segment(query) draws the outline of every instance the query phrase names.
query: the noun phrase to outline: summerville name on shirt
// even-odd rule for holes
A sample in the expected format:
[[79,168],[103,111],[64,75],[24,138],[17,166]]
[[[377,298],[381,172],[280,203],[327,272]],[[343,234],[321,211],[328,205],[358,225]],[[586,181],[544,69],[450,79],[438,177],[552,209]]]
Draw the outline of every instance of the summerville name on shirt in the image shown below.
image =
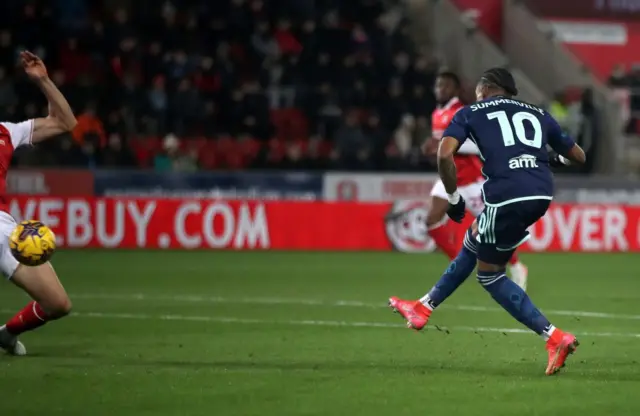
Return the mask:
[[535,106],[520,101],[504,98],[502,98],[493,100],[474,104],[470,106],[471,110],[475,111],[486,108],[498,106],[502,104],[511,104],[526,108],[535,111],[539,112],[540,114],[544,114],[544,110]]

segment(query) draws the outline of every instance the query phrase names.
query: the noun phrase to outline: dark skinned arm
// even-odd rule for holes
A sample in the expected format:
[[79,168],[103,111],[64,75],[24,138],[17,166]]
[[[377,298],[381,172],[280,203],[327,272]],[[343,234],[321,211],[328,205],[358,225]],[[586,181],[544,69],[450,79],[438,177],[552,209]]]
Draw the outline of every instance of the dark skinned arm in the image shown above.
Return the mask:
[[450,202],[455,204],[459,198],[457,190],[457,172],[453,157],[461,143],[456,139],[452,137],[444,137],[441,141],[438,150],[438,156],[437,160],[438,164],[438,172],[449,198]]

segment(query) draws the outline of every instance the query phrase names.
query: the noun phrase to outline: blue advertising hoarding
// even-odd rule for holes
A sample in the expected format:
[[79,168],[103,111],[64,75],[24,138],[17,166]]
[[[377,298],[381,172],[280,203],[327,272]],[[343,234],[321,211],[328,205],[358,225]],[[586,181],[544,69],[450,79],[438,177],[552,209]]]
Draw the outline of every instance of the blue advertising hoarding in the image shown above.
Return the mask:
[[160,174],[150,171],[103,171],[99,170],[94,173],[95,182],[94,186],[95,194],[101,196],[141,196],[193,198],[260,199],[292,199],[313,200],[322,198],[323,184],[323,174],[299,172],[275,173],[209,172]]

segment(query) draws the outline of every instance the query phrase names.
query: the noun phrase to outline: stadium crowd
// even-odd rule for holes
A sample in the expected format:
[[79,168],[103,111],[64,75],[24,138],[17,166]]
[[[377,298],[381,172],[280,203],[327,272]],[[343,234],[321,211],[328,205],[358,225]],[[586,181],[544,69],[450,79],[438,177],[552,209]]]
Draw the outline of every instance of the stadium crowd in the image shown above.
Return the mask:
[[608,84],[620,100],[622,105],[624,120],[626,124],[626,132],[632,134],[636,135],[640,134],[640,64],[635,64],[628,70],[624,65],[620,64],[613,69],[608,80]]
[[13,121],[45,114],[43,99],[15,66],[17,53],[25,47],[42,56],[48,66],[50,75],[72,104],[80,123],[72,135],[34,149],[17,153],[16,164],[25,165],[92,167],[153,167],[159,170],[229,169],[251,168],[428,169],[431,163],[420,155],[419,145],[429,134],[430,115],[435,105],[432,89],[437,63],[417,51],[409,35],[409,25],[400,6],[381,0],[271,0],[91,1],[87,0],[27,1],[9,0],[0,2],[0,12],[20,18],[5,20],[0,28],[0,119]]

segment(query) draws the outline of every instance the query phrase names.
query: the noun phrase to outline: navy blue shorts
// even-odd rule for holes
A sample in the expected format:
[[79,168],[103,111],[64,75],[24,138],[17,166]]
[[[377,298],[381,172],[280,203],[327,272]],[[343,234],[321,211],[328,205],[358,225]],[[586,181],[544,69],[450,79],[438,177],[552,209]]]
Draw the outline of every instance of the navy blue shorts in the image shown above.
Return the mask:
[[517,247],[524,243],[530,237],[528,228],[545,215],[551,201],[544,199],[537,199],[515,202],[500,206],[486,206],[478,219],[478,235],[477,254],[478,260],[495,265],[506,265]]

